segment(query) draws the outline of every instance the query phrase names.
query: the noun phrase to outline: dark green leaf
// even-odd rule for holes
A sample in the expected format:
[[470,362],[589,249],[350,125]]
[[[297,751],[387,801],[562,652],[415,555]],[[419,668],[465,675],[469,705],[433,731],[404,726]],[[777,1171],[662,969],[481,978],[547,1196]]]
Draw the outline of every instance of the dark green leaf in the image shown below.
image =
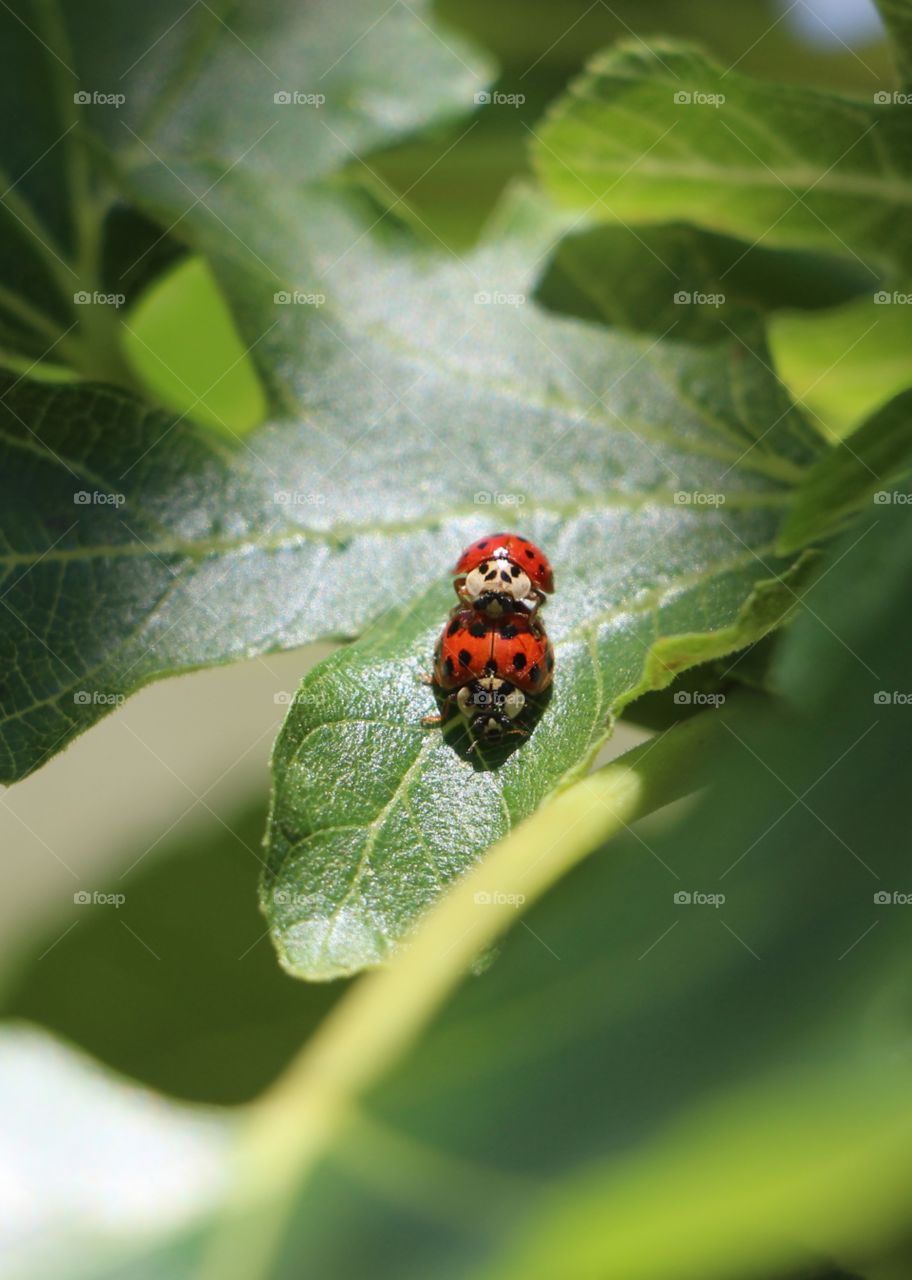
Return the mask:
[[[906,511],[894,505],[837,544],[803,614],[783,641],[779,673],[783,702],[725,707],[717,721],[704,766],[715,783],[677,822],[644,824],[595,853],[521,918],[484,979],[467,982],[397,1068],[369,1093],[301,1193],[285,1256],[289,1265],[321,1274],[355,1274],[369,1257],[373,1273],[402,1280],[424,1276],[445,1248],[451,1277],[734,1280],[813,1268],[814,1258],[860,1259],[906,1232],[912,1164],[908,1096],[909,925],[906,786],[912,541]],[[360,1060],[388,1062],[390,1026],[412,1025],[400,1002],[413,999],[418,1021],[439,995],[439,972],[427,973],[429,956],[445,956],[486,906],[472,906],[476,881],[454,890],[444,932],[441,915],[398,964],[361,992],[334,1028]],[[528,891],[528,869],[548,854],[544,809],[524,830],[527,863],[497,885],[505,893]],[[588,780],[579,786],[578,819],[598,814]],[[352,1075],[338,1058],[323,1104],[339,1105],[331,1086]],[[302,1059],[294,1083],[320,1087]],[[692,895],[718,893],[726,898],[715,906]],[[300,1145],[311,1149],[301,1110]],[[299,1098],[319,1115],[319,1098]]]
[[615,226],[599,227],[568,236],[560,243],[537,292],[537,299],[550,309],[637,330],[695,340],[714,339],[754,318],[755,312],[783,308],[814,309],[833,306],[863,291],[870,297],[870,274],[855,262],[786,250],[775,250],[746,246],[742,241],[680,225],[647,227],[637,229]]
[[17,973],[4,994],[2,1016],[41,1023],[114,1069],[165,1093],[212,1104],[229,1105],[252,1098],[272,1081],[345,988],[295,984],[278,970],[255,899],[266,805],[259,804],[194,829],[193,840],[185,835],[148,848],[124,849],[124,874],[89,889],[93,902],[73,902],[37,934],[16,966]]
[[844,441],[837,444],[812,467],[796,493],[795,500],[780,534],[779,549],[784,554],[831,534],[872,500],[878,506],[905,503],[905,489],[895,486],[908,470],[911,450],[912,392],[906,392],[896,398]]

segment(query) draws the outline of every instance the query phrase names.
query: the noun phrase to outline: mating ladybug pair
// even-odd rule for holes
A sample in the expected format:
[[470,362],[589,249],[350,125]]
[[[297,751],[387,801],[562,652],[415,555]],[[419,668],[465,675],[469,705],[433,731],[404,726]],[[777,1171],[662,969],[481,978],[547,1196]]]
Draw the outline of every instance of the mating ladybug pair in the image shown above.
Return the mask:
[[444,694],[441,715],[426,718],[425,723],[442,723],[454,707],[466,720],[474,749],[480,741],[497,742],[508,734],[528,734],[518,722],[536,695],[542,694],[551,683],[554,664],[553,651],[537,611],[554,588],[553,575],[547,559],[533,543],[519,535],[497,532],[475,542],[463,553],[454,569],[454,587],[461,603],[455,607],[435,648],[432,683]]

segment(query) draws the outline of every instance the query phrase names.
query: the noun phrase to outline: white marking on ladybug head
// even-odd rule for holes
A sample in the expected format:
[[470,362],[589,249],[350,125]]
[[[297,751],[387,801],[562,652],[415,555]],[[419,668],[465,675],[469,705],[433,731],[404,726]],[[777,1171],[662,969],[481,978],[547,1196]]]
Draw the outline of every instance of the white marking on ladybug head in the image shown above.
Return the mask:
[[531,580],[521,567],[504,558],[492,558],[482,562],[466,575],[464,586],[465,598],[473,603],[485,596],[505,596],[515,601],[523,601],[528,597],[532,589]]

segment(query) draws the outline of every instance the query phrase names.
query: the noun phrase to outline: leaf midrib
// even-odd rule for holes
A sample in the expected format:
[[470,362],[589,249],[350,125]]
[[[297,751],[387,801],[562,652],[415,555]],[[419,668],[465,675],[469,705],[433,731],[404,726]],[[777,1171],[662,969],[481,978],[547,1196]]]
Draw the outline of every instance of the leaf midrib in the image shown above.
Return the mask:
[[[0,566],[8,569],[46,564],[86,561],[105,557],[113,559],[169,556],[199,562],[214,557],[260,552],[269,553],[287,550],[306,544],[341,547],[360,537],[379,535],[391,536],[439,527],[447,521],[470,518],[479,514],[479,507],[451,508],[416,520],[354,526],[340,526],[331,530],[296,528],[273,537],[234,539],[208,539],[192,542],[175,539],[156,542],[142,541],[52,549],[45,552],[13,552],[0,554]],[[591,501],[570,504],[530,503],[523,507],[523,516],[548,515],[567,520],[609,509],[641,511],[653,506],[709,514],[717,509],[703,504],[676,504],[672,490],[641,494],[612,493],[595,497]],[[725,493],[725,507],[735,509],[781,508],[787,506],[793,497],[789,489],[764,493]]]
[[[683,164],[646,158],[637,162],[636,173],[664,181],[669,179],[702,182],[709,180],[721,183],[730,188],[734,185],[782,191],[783,198],[809,195],[813,191],[862,199],[874,199],[890,208],[895,204],[912,205],[912,183],[891,181],[875,175],[870,177],[863,174],[839,175],[833,171],[801,167],[779,170],[765,164],[760,168],[741,168],[727,164],[723,166],[706,163],[704,153],[690,152],[694,159]],[[596,170],[600,173],[618,171],[626,173],[629,166],[624,158],[593,157],[591,152],[575,153],[567,146],[567,156],[573,156],[575,165],[583,171]]]

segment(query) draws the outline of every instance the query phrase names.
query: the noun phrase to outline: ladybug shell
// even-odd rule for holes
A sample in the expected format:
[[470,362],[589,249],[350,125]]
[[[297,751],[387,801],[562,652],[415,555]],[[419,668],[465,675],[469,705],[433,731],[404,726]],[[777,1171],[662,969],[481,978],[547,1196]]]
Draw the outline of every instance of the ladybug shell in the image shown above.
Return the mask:
[[554,661],[553,650],[543,629],[521,614],[510,614],[496,620],[480,616],[474,609],[463,609],[454,614],[445,626],[435,651],[434,680],[441,689],[452,690],[487,675],[497,675],[527,693],[535,694],[543,691],[551,684]]
[[463,576],[488,559],[505,559],[522,567],[532,582],[546,594],[554,591],[553,573],[549,562],[539,548],[528,539],[520,535],[501,532],[487,535],[470,545],[463,553],[453,570],[454,576]]

